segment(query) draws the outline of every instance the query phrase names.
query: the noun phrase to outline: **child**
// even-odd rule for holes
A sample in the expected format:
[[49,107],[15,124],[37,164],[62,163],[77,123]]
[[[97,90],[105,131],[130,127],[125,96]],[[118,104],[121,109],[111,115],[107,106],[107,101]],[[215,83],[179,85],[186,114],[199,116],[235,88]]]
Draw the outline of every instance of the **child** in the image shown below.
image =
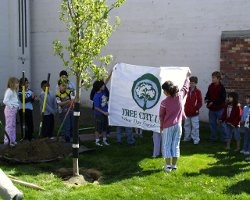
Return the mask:
[[[221,82],[221,76],[220,72],[216,71],[212,73],[212,83],[209,85],[208,90],[205,97],[205,101],[209,110],[209,115],[210,135],[210,141],[212,141],[212,142],[217,140],[217,122],[218,120],[221,116],[223,112],[225,105],[226,95],[226,91],[224,87]],[[222,141],[226,143],[226,135],[222,135],[222,136]],[[222,134],[225,132],[221,130]]]
[[139,128],[135,128],[135,132],[137,137],[142,138],[144,136],[142,135],[143,129]]
[[[33,138],[34,127],[33,122],[33,102],[38,99],[37,97],[29,87],[29,82],[27,78],[24,79],[24,82],[22,78],[21,78],[19,82],[20,82],[19,93],[18,91],[19,99],[19,113],[21,129],[21,137],[22,135],[23,139],[28,139],[30,142]],[[22,98],[22,88],[23,84],[25,87],[25,125],[26,129],[24,134],[23,132],[23,128],[22,130],[23,125],[23,121]]]
[[107,142],[106,133],[108,125],[108,114],[109,116],[108,109],[108,103],[107,99],[108,99],[104,92],[105,84],[102,82],[104,81],[95,81],[93,85],[94,90],[96,91],[94,95],[93,101],[94,105],[95,125],[95,144],[98,146],[102,146],[102,145],[99,138],[103,131],[104,131],[103,140],[103,144],[107,146],[108,145],[110,145]]
[[219,122],[222,122],[224,127],[225,133],[227,140],[226,145],[226,149],[229,150],[230,148],[231,138],[232,140],[233,134],[236,141],[237,146],[235,150],[235,151],[239,151],[240,149],[240,134],[239,130],[241,117],[242,113],[242,110],[239,103],[238,102],[238,94],[234,92],[230,92],[228,95],[228,102],[220,119],[219,118]]
[[249,123],[250,107],[250,95],[246,95],[245,98],[245,102],[246,104],[243,108],[243,113],[241,119],[241,123],[243,126],[244,136],[244,140],[243,149],[239,152],[242,153],[245,155],[250,155],[250,134]]
[[72,109],[73,101],[74,97],[73,92],[68,89],[67,88],[67,83],[66,83],[61,79],[58,80],[59,91],[57,92],[56,93],[56,100],[58,107],[59,116],[61,123],[64,123],[62,129],[62,135],[67,143],[70,142],[71,136],[72,136],[73,126],[73,113]]
[[17,78],[13,77],[10,77],[8,81],[7,88],[5,92],[3,102],[5,105],[4,113],[5,117],[5,129],[7,134],[8,134],[10,141],[8,141],[8,139],[5,135],[4,138],[4,144],[8,144],[8,142],[10,142],[10,146],[14,146],[17,144],[16,141],[16,116],[19,105],[17,91],[19,86],[19,82]]
[[165,157],[166,164],[163,169],[167,172],[177,169],[177,160],[180,155],[180,140],[182,132],[181,122],[183,117],[185,117],[184,109],[184,99],[187,94],[189,86],[189,79],[190,71],[188,71],[186,80],[180,92],[179,91],[178,87],[174,85],[172,81],[166,81],[162,86],[164,93],[168,97],[161,102],[159,115],[160,119],[160,133],[162,133],[162,152],[164,159]]
[[[59,73],[59,79],[60,79],[66,84],[66,88],[70,90],[72,93],[73,95],[75,92],[75,85],[68,79],[68,75],[67,71],[63,70]],[[59,90],[59,85],[57,84],[56,88],[56,92],[60,91]]]
[[133,128],[131,127],[127,127],[117,126],[116,129],[116,136],[117,144],[122,144],[122,133],[124,130],[127,137],[127,141],[128,145],[132,145],[131,146],[135,144],[135,141],[133,133]]
[[[108,88],[106,87],[108,86],[106,86],[110,79],[112,75],[112,71],[111,71],[108,76],[106,80],[105,81],[101,80],[100,81],[105,85],[104,87],[104,91],[103,91],[106,97],[107,97],[107,102],[109,99],[109,93],[110,93]],[[90,93],[90,99],[92,102],[94,97],[94,96],[96,92],[94,88],[93,87]],[[110,128],[108,125],[107,129],[107,133],[106,131],[107,137],[110,137]],[[93,111],[94,109],[94,102],[93,102],[92,107]]]
[[184,109],[185,110],[185,114],[187,117],[185,120],[184,124],[184,128],[185,132],[184,141],[190,141],[192,137],[194,145],[195,144],[198,144],[200,140],[199,133],[199,109],[201,108],[202,104],[202,96],[201,92],[196,86],[198,82],[198,78],[194,76],[190,77],[190,85],[189,90],[186,101]]
[[44,99],[46,86],[48,86],[48,90],[45,109],[43,116],[43,121],[41,133],[42,137],[47,137],[51,138],[53,136],[54,124],[54,115],[56,112],[56,98],[54,94],[49,91],[49,86],[46,80],[43,80],[41,83],[41,87],[42,91],[40,95],[39,96],[40,108],[41,112],[42,110]]
[[153,145],[154,143],[153,153],[152,157],[155,158],[159,156],[161,152],[161,133],[153,131]]

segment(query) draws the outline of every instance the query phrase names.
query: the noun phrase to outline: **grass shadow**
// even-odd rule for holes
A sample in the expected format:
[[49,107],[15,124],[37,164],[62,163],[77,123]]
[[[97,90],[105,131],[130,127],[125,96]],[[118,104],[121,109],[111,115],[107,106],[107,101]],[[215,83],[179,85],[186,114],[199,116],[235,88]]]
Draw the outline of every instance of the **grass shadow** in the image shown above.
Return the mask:
[[249,184],[250,186],[250,180],[248,179],[244,180],[242,180],[233,185],[229,186],[226,190],[227,193],[234,195],[238,195],[244,193],[250,194],[250,189]]

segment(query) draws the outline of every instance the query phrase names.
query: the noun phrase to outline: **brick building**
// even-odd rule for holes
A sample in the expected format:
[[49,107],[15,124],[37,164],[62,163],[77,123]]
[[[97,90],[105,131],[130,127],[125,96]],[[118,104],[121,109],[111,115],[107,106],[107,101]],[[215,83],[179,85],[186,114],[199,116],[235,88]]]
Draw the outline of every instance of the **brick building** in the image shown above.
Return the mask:
[[227,91],[233,91],[239,93],[240,102],[244,103],[244,95],[250,94],[250,88],[249,90],[250,80],[250,31],[223,31],[221,38],[221,52],[220,69],[222,73],[225,87],[226,87]]

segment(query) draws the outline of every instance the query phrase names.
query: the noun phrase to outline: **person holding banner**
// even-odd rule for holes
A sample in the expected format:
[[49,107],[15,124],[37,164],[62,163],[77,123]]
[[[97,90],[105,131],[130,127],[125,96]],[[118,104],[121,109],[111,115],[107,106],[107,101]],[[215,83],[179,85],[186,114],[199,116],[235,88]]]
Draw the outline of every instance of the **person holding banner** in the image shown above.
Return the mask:
[[[104,91],[103,91],[106,97],[107,97],[107,101],[109,101],[109,97],[110,93],[108,87],[107,89],[107,84],[109,81],[111,77],[112,73],[112,71],[111,71],[108,76],[106,80],[100,80],[102,84],[103,82],[104,86]],[[90,99],[93,103],[92,106],[93,111],[94,109],[94,104],[93,99],[96,92],[97,92],[93,86],[90,93]],[[110,137],[110,126],[108,126],[107,129],[106,133],[107,137]]]
[[108,146],[106,134],[108,126],[108,114],[109,116],[108,109],[108,98],[105,94],[104,89],[105,89],[105,85],[103,81],[98,81],[98,80],[94,82],[93,87],[96,92],[94,95],[93,100],[94,107],[95,123],[95,144],[98,146],[104,146],[100,143],[100,139],[99,138],[102,133],[103,132],[104,132],[103,137],[103,144],[107,146]]
[[173,81],[167,81],[162,84],[162,88],[166,97],[161,103],[160,108],[159,114],[160,120],[160,133],[162,133],[162,150],[163,158],[165,158],[166,163],[164,167],[164,171],[169,172],[177,169],[177,160],[180,155],[180,141],[182,133],[182,120],[185,116],[184,110],[185,98],[188,92],[189,86],[189,82],[190,70],[188,70],[184,84],[181,90],[179,92],[178,86],[174,85]]

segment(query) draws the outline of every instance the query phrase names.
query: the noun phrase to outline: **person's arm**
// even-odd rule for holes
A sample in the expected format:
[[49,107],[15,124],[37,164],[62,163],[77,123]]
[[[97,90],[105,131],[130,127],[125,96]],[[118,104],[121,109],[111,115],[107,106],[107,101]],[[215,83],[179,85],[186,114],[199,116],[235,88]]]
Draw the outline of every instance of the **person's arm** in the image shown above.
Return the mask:
[[189,90],[189,84],[190,86],[189,82],[190,84],[189,78],[191,74],[191,72],[189,69],[187,72],[185,81],[183,87],[182,86],[180,93],[181,91],[182,98],[184,98],[187,94]]
[[[47,110],[49,113],[54,114],[56,111],[56,107],[54,107],[54,102],[53,101],[55,100],[52,94],[51,96],[49,92],[47,95],[46,107],[45,110]],[[52,104],[51,106],[48,102],[52,103]]]
[[69,100],[62,102],[60,98],[60,97],[57,96],[56,99],[57,104],[60,106],[67,106],[70,102],[70,100]]
[[3,102],[6,106],[11,107],[12,107],[10,100],[11,94],[11,90],[9,89],[7,89],[4,96]]
[[240,126],[240,124],[242,113],[243,112],[240,105],[238,107],[238,114],[239,112],[238,117],[237,123],[238,122],[237,126]]
[[208,87],[208,89],[205,96],[204,100],[206,104],[209,104],[211,100],[209,99],[211,99],[210,96],[210,91],[211,83]]
[[93,101],[94,105],[94,109],[99,112],[107,116],[109,115],[109,113],[104,111],[100,108],[101,106],[101,99],[100,101],[99,96],[95,95]]
[[198,112],[199,110],[202,106],[202,96],[201,91],[197,89],[196,91],[197,93],[196,94],[197,98],[197,102],[195,108]]
[[111,71],[105,81],[104,80],[105,85],[108,83],[112,75],[112,72],[114,71]]
[[214,105],[220,105],[225,102],[226,98],[226,91],[224,86],[222,85],[221,84],[221,89],[220,94],[218,98],[219,99],[217,99],[214,101],[213,102]]
[[226,120],[227,116],[227,104],[224,108],[222,115],[218,120],[220,122],[224,122]]
[[95,107],[95,111],[96,110],[101,113],[107,116],[109,115],[109,113],[102,110],[98,107]]
[[166,113],[166,108],[163,103],[163,101],[160,106],[159,114],[160,122],[160,133],[162,133],[163,127],[164,118]]
[[90,100],[93,101],[95,93],[94,87],[93,89],[92,87],[90,94]]
[[33,93],[33,91],[29,89],[29,90],[26,91],[25,96],[25,103],[31,102],[31,103],[35,102],[33,101],[38,99],[37,98]]
[[67,100],[63,102],[57,102],[59,106],[68,106],[70,104],[71,100]]
[[244,106],[243,109],[243,113],[241,117],[241,119],[242,125],[245,121],[247,116],[248,111],[248,107],[246,106]]

